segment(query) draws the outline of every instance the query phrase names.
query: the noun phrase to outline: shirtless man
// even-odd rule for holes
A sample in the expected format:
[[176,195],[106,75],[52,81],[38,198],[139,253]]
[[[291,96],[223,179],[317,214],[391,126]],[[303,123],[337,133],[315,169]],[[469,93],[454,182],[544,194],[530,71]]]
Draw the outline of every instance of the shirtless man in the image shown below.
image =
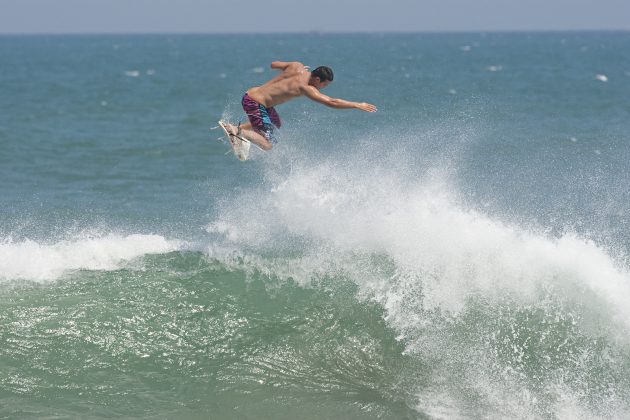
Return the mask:
[[231,137],[243,136],[259,146],[265,150],[270,150],[275,142],[274,133],[274,125],[280,129],[281,121],[274,107],[297,97],[304,96],[330,107],[338,109],[358,109],[368,112],[376,112],[377,108],[373,105],[363,102],[354,102],[329,97],[319,92],[333,81],[333,73],[330,68],[321,66],[311,72],[307,66],[299,62],[284,62],[276,61],[271,64],[272,69],[281,70],[282,73],[263,85],[249,89],[242,98],[242,106],[250,122],[237,127],[231,124],[226,125]]

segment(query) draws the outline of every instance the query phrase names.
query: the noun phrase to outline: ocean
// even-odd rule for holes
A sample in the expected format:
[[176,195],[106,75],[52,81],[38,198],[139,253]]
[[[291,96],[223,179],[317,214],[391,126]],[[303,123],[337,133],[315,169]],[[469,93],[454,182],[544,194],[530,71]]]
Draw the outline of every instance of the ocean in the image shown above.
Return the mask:
[[[630,32],[488,33],[193,35],[0,35],[0,419],[128,418],[157,419],[620,419],[630,418]],[[249,162],[237,162],[216,124],[220,118],[245,121],[239,100],[244,92],[276,74],[268,65],[276,60],[333,67],[336,80],[323,92],[333,97],[376,104],[378,113],[331,109],[302,98],[277,107],[284,124],[272,152],[253,150]]]

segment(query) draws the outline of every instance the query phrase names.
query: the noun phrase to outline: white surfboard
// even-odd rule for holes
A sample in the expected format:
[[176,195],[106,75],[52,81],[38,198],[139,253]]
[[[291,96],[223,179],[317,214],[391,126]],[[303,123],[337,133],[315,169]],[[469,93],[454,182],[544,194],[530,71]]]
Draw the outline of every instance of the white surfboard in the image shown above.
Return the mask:
[[248,159],[251,143],[249,140],[240,135],[229,134],[226,124],[228,123],[221,120],[218,123],[225,133],[231,144],[234,154],[240,161],[244,161]]

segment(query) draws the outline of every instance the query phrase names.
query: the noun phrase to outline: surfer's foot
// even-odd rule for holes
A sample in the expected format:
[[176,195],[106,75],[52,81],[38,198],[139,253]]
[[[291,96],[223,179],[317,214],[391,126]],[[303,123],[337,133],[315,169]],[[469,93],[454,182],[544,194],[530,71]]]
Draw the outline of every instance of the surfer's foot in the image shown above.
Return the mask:
[[238,142],[238,138],[234,136],[238,136],[238,131],[234,125],[227,123],[226,122],[225,127],[225,128],[229,135],[229,139],[232,144],[237,144]]
[[241,140],[236,136],[240,136],[240,128],[228,123],[227,125],[226,123],[226,128],[230,137],[230,141],[233,145]]

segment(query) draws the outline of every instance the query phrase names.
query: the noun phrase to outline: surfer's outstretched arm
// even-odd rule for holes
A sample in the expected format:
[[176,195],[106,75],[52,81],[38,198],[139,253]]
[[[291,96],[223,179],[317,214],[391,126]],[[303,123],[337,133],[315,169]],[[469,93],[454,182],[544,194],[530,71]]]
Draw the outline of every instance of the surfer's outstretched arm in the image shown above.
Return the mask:
[[292,62],[290,62],[275,61],[271,63],[271,68],[274,69],[279,70],[283,70],[287,68],[291,63]]
[[335,109],[358,109],[367,112],[376,112],[377,108],[373,105],[365,102],[354,102],[336,98],[332,98],[320,92],[319,90],[312,86],[304,87],[304,94],[310,99]]
[[271,63],[271,67],[272,69],[281,70],[286,70],[289,66],[294,65],[298,65],[303,68],[308,68],[308,66],[306,66],[301,63],[296,61],[294,62],[289,62],[275,61]]

